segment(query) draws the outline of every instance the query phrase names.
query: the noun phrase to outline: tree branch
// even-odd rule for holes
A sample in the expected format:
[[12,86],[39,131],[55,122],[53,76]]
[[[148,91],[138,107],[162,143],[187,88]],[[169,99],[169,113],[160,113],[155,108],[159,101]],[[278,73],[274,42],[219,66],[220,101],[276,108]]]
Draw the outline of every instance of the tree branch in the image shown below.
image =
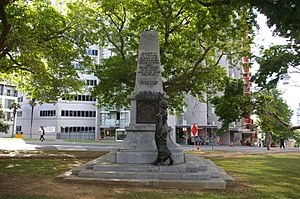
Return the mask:
[[5,56],[5,52],[4,54],[3,51],[5,48],[5,42],[7,39],[8,34],[10,30],[11,26],[7,21],[5,10],[5,6],[11,1],[9,0],[2,0],[0,4],[0,17],[2,25],[2,31],[0,37],[0,48],[1,56],[0,58],[2,58]]
[[200,63],[204,60],[209,51],[213,48],[214,44],[211,44],[209,47],[205,48],[204,53],[199,58],[194,65],[192,75],[194,76],[196,69]]
[[231,4],[231,0],[221,0],[217,1],[207,2],[201,0],[197,0],[197,2],[203,6],[207,7],[216,6],[222,6],[229,5]]
[[12,62],[16,65],[8,67],[6,66],[1,66],[3,69],[8,71],[12,69],[16,70],[17,69],[25,71],[32,73],[34,72],[16,61],[10,53],[7,53],[7,54]]

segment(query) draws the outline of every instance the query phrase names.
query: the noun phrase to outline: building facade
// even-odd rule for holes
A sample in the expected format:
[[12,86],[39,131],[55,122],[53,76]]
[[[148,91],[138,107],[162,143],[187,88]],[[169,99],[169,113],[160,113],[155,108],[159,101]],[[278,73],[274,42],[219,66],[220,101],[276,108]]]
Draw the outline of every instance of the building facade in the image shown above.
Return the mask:
[[[191,132],[191,126],[196,123],[198,127],[198,132],[196,136],[200,137],[202,144],[212,144],[235,145],[241,145],[245,141],[249,140],[255,142],[253,138],[255,133],[246,126],[248,123],[252,123],[250,116],[246,119],[240,120],[230,124],[229,131],[222,133],[218,133],[217,130],[221,128],[221,123],[218,119],[217,115],[215,114],[213,105],[207,102],[200,102],[197,98],[187,95],[185,99],[186,106],[182,114],[176,115],[175,120],[176,141],[179,143],[189,144],[193,144],[193,136]],[[251,92],[251,84],[250,79],[251,73],[249,72],[249,68],[240,66],[232,66],[228,60],[224,57],[220,60],[220,64],[226,68],[227,75],[232,78],[239,79],[243,78],[245,83],[244,92],[250,94]],[[218,93],[218,95],[222,95],[222,93]]]
[[2,111],[3,111],[4,117],[3,119],[5,123],[9,125],[8,133],[6,134],[1,133],[1,136],[4,137],[11,137],[13,132],[14,134],[16,130],[16,120],[15,123],[13,120],[15,119],[15,121],[17,117],[15,118],[13,117],[13,109],[12,111],[11,106],[13,103],[17,103],[17,100],[18,92],[16,89],[16,87],[9,82],[1,81],[0,84],[0,103]]

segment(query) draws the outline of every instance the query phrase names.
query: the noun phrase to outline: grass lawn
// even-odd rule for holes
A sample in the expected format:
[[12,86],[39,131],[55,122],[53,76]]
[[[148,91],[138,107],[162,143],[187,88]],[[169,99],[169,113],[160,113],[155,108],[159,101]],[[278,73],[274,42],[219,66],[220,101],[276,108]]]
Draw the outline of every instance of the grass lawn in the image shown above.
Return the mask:
[[[64,158],[38,159],[0,159],[0,199],[54,199],[58,198],[65,199],[69,198],[76,199],[93,199],[100,198],[129,199],[133,198],[140,199],[180,199],[201,198],[216,199],[255,198],[276,198],[280,199],[289,198],[300,198],[300,153],[290,153],[259,155],[246,155],[238,157],[210,157],[213,161],[225,170],[236,179],[236,186],[223,190],[197,190],[193,191],[181,190],[164,190],[144,188],[128,187],[117,187],[106,185],[86,183],[66,183],[55,179],[55,176],[88,160],[82,154],[76,155],[77,152],[68,152],[68,155],[73,154],[75,158],[62,159]],[[95,155],[100,152],[89,152]],[[89,158],[93,157],[90,154]]]

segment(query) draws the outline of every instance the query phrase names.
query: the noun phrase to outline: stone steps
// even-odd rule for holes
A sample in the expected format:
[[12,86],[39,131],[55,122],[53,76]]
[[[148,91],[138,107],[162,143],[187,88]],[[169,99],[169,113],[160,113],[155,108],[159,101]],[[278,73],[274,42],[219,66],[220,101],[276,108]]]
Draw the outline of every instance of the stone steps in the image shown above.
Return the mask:
[[206,165],[192,164],[188,164],[182,165],[184,164],[179,165],[165,166],[157,166],[149,164],[96,164],[92,167],[94,171],[116,171],[137,172],[159,172],[157,173],[166,172],[176,173],[185,172],[189,172],[187,173],[193,172],[204,171],[208,170]]
[[60,178],[69,181],[80,181],[105,184],[112,184],[120,186],[137,186],[161,188],[195,189],[224,189],[228,186],[234,186],[234,179],[223,170],[219,168],[210,160],[195,156],[186,154],[185,163],[168,166],[169,165],[164,165],[158,166],[150,164],[129,164],[121,163],[123,164],[115,163],[110,161],[111,154],[107,154],[96,159],[83,164],[79,167],[74,169],[66,175],[61,175]]
[[191,180],[195,181],[202,180],[208,180],[212,178],[209,172],[203,171],[195,173],[167,173],[147,172],[134,172],[114,171],[101,171],[87,170],[83,170],[78,173],[79,178],[80,177],[100,178],[111,179],[135,179],[146,180],[144,179],[151,180]]
[[217,178],[215,178],[207,180],[198,181],[186,180],[150,180],[146,179],[142,180],[136,179],[113,179],[95,178],[81,177],[73,175],[66,177],[64,175],[63,179],[64,181],[75,182],[82,182],[96,184],[96,183],[116,186],[119,187],[148,187],[152,188],[165,189],[165,188],[170,189],[189,190],[212,189],[226,189],[226,182],[221,179]]

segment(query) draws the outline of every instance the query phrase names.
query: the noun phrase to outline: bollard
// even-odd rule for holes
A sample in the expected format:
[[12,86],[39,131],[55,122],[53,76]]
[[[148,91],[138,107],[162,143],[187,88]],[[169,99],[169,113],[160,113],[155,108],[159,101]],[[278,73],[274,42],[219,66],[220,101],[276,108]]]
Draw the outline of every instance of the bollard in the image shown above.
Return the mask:
[[200,145],[201,144],[197,143],[197,151],[200,151]]

